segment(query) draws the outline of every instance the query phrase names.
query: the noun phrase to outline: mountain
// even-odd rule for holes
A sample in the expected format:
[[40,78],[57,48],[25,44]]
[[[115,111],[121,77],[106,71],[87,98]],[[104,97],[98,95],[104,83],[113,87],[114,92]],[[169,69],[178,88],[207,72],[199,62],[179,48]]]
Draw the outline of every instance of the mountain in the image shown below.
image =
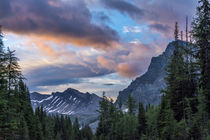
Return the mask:
[[[115,104],[118,104],[121,98],[122,104],[125,104],[127,100],[127,98],[129,94],[135,99],[136,103],[142,102],[144,105],[151,104],[157,105],[160,103],[161,99],[161,90],[165,88],[166,86],[166,84],[164,78],[166,75],[166,67],[169,62],[175,48],[175,46],[174,42],[170,42],[172,43],[169,43],[165,51],[160,55],[151,59],[151,62],[146,73],[141,76],[136,78],[127,88],[119,92],[119,96],[118,96],[116,101]],[[179,41],[179,44],[185,44],[185,42],[181,41]]]
[[44,110],[49,114],[56,114],[71,115],[71,117],[77,117],[81,120],[79,121],[84,123],[89,122],[93,122],[97,119],[98,114],[97,110],[99,106],[99,102],[101,99],[100,97],[94,94],[86,93],[82,93],[77,90],[70,88],[69,88],[63,92],[57,92],[53,93],[50,95],[46,95],[40,94],[36,92],[30,94],[31,102],[33,109],[34,109],[41,106],[42,105]]

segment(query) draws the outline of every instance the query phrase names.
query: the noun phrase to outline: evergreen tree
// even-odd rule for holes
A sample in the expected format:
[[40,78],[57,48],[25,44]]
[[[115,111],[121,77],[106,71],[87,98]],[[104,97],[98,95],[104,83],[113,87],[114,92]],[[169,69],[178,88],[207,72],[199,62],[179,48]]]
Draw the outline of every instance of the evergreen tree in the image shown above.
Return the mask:
[[109,111],[109,107],[110,103],[108,99],[105,95],[105,93],[103,93],[103,98],[99,103],[99,108],[98,112],[100,113],[99,118],[99,123],[96,131],[96,135],[99,140],[100,137],[104,137],[101,135],[108,135],[110,131],[111,127],[110,116]]
[[8,118],[7,114],[8,115],[9,108],[8,104],[7,91],[7,79],[6,81],[5,77],[7,73],[6,72],[6,58],[5,56],[6,54],[4,50],[3,40],[3,35],[1,31],[1,25],[0,28],[0,136],[4,139],[6,139],[10,134],[9,129]]
[[81,131],[82,137],[83,140],[92,140],[93,138],[93,134],[91,128],[87,125],[85,125],[82,129]]
[[200,72],[199,79],[199,99],[198,112],[196,116],[196,118],[194,118],[194,123],[192,131],[194,132],[197,131],[193,136],[194,137],[200,137],[205,140],[210,133],[209,123],[210,111],[210,59],[210,42],[209,44],[210,36],[210,8],[209,1],[207,0],[199,0],[199,4],[197,8],[197,15],[192,25],[193,29],[192,31],[193,41],[194,42],[196,47],[195,49],[198,50],[196,56],[198,60],[198,64],[200,69],[199,72]]
[[73,136],[72,123],[70,117],[66,116],[65,117],[64,127],[63,134],[63,139],[66,140],[73,139],[73,137],[72,134]]
[[144,107],[142,103],[139,103],[139,107],[138,110],[139,108],[138,115],[138,135],[140,139],[142,135],[145,134],[146,134],[146,128],[147,128],[146,124],[146,120]]
[[126,105],[127,109],[128,107],[128,112],[130,115],[135,113],[135,109],[136,105],[135,104],[135,100],[132,98],[130,94],[128,94],[128,99]]
[[[178,22],[176,22],[175,25],[174,35],[175,41],[178,41],[179,37],[179,31]],[[176,42],[176,47],[178,44],[178,42]]]
[[11,51],[8,47],[7,59],[8,57],[7,71],[8,87],[8,91],[9,91],[8,95],[9,97],[11,93],[12,95],[11,90],[13,87],[13,90],[16,85],[17,87],[18,80],[22,78],[22,73],[21,75],[20,67],[18,63],[18,59],[19,60],[15,55],[15,51]]
[[157,107],[153,105],[149,105],[145,108],[147,108],[145,113],[146,121],[146,135],[147,139],[157,139],[158,137],[158,130],[157,123],[158,121],[159,107]]
[[77,140],[82,140],[80,129],[78,119],[79,118],[75,118],[74,124],[73,125],[74,139]]
[[159,138],[164,139],[171,139],[173,138],[174,128],[175,130],[175,126],[176,120],[175,122],[173,111],[170,106],[170,101],[168,97],[167,96],[169,95],[163,95],[162,98],[160,106],[160,109],[157,120],[158,122],[157,121],[157,126]]
[[197,56],[199,60],[200,72],[200,82],[199,86],[200,88],[200,92],[204,98],[203,97],[205,104],[205,109],[208,113],[208,118],[210,115],[210,71],[210,42],[209,44],[210,36],[210,8],[209,1],[207,0],[199,0],[199,5],[197,8],[197,16],[194,20],[193,25],[192,36],[193,34],[194,41],[198,50]]
[[6,76],[7,74],[6,68],[7,60],[6,54],[4,50],[3,38],[3,34],[1,30],[1,25],[0,28],[0,90],[4,90],[8,87],[6,86],[7,84]]
[[24,140],[30,140],[29,134],[28,130],[29,131],[27,124],[24,117],[21,115],[20,120],[20,124],[18,128],[19,128],[19,139]]
[[122,140],[134,140],[136,139],[137,129],[137,124],[138,124],[136,116],[127,114],[126,114],[119,120],[118,125],[119,125],[118,128],[120,128],[118,132],[119,138],[120,136]]

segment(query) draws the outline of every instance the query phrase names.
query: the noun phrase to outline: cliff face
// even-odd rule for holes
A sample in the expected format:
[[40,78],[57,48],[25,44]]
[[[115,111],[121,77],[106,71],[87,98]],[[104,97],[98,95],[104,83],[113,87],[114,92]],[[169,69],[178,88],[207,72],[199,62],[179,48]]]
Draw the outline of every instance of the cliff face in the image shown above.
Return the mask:
[[[160,91],[166,87],[166,83],[165,83],[164,79],[166,75],[166,67],[169,62],[175,48],[174,43],[175,42],[170,42],[172,43],[169,43],[165,51],[160,55],[151,59],[151,62],[146,73],[141,76],[137,78],[125,89],[119,92],[119,95],[116,101],[116,103],[117,105],[120,99],[120,97],[122,102],[124,105],[126,101],[129,94],[135,99],[136,103],[142,102],[145,105],[149,104],[153,104],[156,105],[160,103],[161,97],[162,95]],[[182,43],[184,42],[179,42]]]

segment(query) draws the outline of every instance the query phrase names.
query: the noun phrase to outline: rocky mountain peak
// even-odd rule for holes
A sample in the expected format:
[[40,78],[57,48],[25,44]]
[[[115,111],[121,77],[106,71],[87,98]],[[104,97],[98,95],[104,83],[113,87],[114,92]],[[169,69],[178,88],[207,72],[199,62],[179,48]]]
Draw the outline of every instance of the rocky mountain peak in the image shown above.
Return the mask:
[[[125,89],[119,92],[119,95],[115,103],[116,104],[118,104],[120,98],[121,98],[123,105],[127,100],[127,98],[129,94],[135,99],[136,103],[142,102],[145,105],[149,104],[153,104],[156,105],[160,103],[161,97],[162,95],[160,91],[166,87],[165,81],[164,79],[166,75],[166,70],[165,72],[166,67],[169,62],[175,48],[175,43],[174,41],[170,43],[169,43],[164,52],[160,55],[156,57],[152,57],[151,62],[149,66],[147,72],[142,75],[138,77]],[[181,45],[186,44],[184,41],[179,41],[177,42]]]

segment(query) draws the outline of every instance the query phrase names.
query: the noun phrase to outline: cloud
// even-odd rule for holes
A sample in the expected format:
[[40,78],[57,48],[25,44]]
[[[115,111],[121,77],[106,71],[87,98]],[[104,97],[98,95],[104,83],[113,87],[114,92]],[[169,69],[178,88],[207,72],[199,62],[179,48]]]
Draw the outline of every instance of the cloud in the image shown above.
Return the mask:
[[64,64],[66,65],[52,65],[40,66],[32,69],[25,74],[27,79],[29,79],[28,83],[30,87],[31,86],[45,86],[58,85],[72,83],[80,83],[82,78],[92,77],[105,75],[113,72],[110,71],[110,70],[99,68],[93,65],[81,66],[83,65]]
[[139,74],[137,70],[138,70],[138,66],[126,63],[120,63],[118,66],[118,71],[120,75],[127,77],[134,77]]
[[166,38],[171,39],[173,36],[173,30],[175,22],[177,21],[182,25],[181,28],[184,28],[185,24],[185,16],[189,16],[189,22],[193,21],[192,20],[192,16],[195,14],[196,6],[197,1],[187,0],[184,1],[182,0],[136,0],[132,1],[132,3],[127,0],[101,0],[101,3],[105,5],[104,6],[118,11],[122,13],[126,13],[134,20],[138,23],[141,24],[147,24],[153,32],[158,32]]
[[156,31],[163,32],[161,33],[166,33],[170,32],[171,27],[167,25],[158,24],[157,22],[157,24],[153,24],[149,25],[150,28]]
[[8,0],[2,0],[0,3],[0,9],[4,9],[5,10],[1,10],[0,15],[1,18],[4,18],[10,15],[11,13],[10,8],[10,4]]
[[136,6],[126,1],[122,0],[102,0],[102,4],[103,2],[104,4],[107,8],[114,9],[118,10],[119,11],[124,14],[126,13],[127,14],[131,16],[132,17],[140,17],[144,15],[144,11]]
[[[144,73],[146,68],[148,67],[150,61],[152,56],[154,56],[156,49],[160,49],[159,48],[155,48],[152,44],[148,45],[140,43],[141,42],[136,42],[135,44],[133,43],[127,43],[121,44],[121,47],[109,53],[105,54],[101,56],[98,56],[97,61],[100,67],[104,68],[111,71],[118,72],[121,76],[130,78],[134,78]],[[152,45],[151,46],[151,47],[148,46]]]
[[45,41],[48,40],[58,43],[70,43],[79,46],[92,46],[96,48],[105,49],[109,47],[113,47],[113,43],[118,42],[119,38],[116,32],[112,29],[107,26],[103,25],[97,25],[92,23],[91,20],[92,16],[84,2],[80,1],[74,2],[72,1],[68,3],[60,0],[6,0],[1,0],[0,3],[0,24],[7,30],[15,33],[39,37],[44,39]]
[[107,83],[103,85],[108,86],[112,86],[116,84],[111,83]]
[[138,76],[144,73],[149,64],[151,58],[155,53],[155,48],[153,48],[152,44],[148,45],[140,43],[134,43],[136,44],[130,43],[127,44],[126,43],[124,47],[127,49],[129,49],[129,53],[127,55],[123,55],[117,56],[122,59],[120,60],[122,61],[118,62],[117,69],[118,73],[123,76],[133,78]]
[[138,26],[124,26],[123,28],[123,32],[126,33],[137,33],[141,32],[141,28]]
[[101,67],[111,70],[114,70],[112,71],[116,70],[116,65],[114,61],[106,59],[101,56],[98,56],[97,61]]

